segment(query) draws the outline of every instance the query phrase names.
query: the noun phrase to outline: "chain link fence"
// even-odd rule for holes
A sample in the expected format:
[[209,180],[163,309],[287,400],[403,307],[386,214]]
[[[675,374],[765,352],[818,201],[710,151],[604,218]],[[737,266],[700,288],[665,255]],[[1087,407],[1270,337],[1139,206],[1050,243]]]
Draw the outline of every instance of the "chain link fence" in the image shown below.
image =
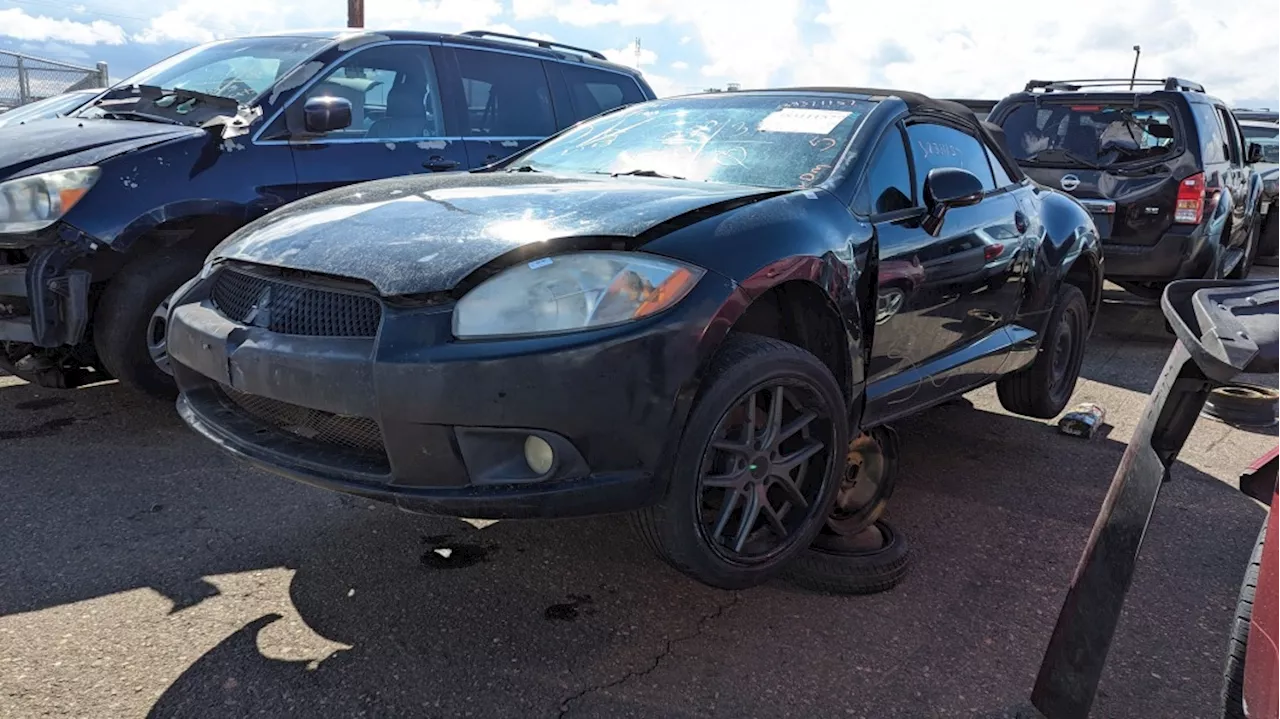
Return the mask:
[[98,63],[96,67],[88,68],[0,50],[0,111],[74,90],[108,86],[108,71],[106,63]]

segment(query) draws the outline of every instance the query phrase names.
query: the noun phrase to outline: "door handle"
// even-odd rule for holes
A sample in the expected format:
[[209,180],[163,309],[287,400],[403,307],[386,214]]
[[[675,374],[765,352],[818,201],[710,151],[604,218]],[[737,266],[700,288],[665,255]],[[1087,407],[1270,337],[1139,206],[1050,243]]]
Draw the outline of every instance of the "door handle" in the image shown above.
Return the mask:
[[455,169],[460,166],[460,162],[453,160],[447,160],[440,156],[433,156],[423,163],[423,167],[428,170],[435,172],[440,171],[447,171]]

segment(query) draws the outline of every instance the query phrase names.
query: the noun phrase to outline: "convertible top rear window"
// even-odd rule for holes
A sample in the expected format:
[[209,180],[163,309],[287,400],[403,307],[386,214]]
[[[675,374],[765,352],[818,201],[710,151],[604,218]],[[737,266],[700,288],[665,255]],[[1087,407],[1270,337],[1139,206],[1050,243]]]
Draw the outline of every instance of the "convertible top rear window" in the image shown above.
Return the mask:
[[693,97],[654,101],[588,121],[513,162],[537,170],[609,174],[651,174],[695,180],[773,188],[808,188],[826,179],[859,126],[876,103],[870,100],[816,95],[727,95],[723,97]]
[[1169,154],[1175,144],[1177,129],[1165,107],[1153,104],[1111,103],[1072,99],[1038,103],[1028,102],[1017,106],[1001,120],[1010,151],[1018,162],[1076,166],[1095,164],[1104,166],[1148,160]]

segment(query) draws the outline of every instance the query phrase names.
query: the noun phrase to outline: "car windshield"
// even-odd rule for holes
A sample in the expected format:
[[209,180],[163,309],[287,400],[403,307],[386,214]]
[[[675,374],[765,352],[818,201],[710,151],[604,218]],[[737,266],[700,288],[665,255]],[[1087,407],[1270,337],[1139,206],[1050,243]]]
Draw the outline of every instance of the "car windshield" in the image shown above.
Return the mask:
[[95,93],[72,92],[43,99],[19,107],[0,114],[0,127],[23,124],[38,120],[52,118],[73,111],[91,99]]
[[301,37],[259,37],[220,41],[198,46],[158,63],[123,81],[117,87],[139,85],[185,90],[223,97],[247,104],[271,87],[278,79],[331,42],[329,39]]
[[876,103],[870,100],[831,96],[722,93],[716,96],[701,96],[653,101],[584,122],[512,162],[509,167],[514,170],[654,176],[782,189],[810,187],[828,177],[855,132]]
[[[1270,163],[1280,163],[1280,127],[1275,126],[1267,127],[1262,127],[1250,125],[1242,125],[1241,129],[1247,142],[1257,143],[1261,145],[1263,150],[1263,162]],[[0,116],[1,121],[4,116]]]
[[1081,101],[1042,102],[1019,104],[1001,120],[1010,150],[1018,162],[1029,164],[1049,164],[1063,166],[1106,166],[1161,158],[1172,152],[1175,141],[1175,129],[1167,109],[1154,105],[1127,103],[1100,103]]

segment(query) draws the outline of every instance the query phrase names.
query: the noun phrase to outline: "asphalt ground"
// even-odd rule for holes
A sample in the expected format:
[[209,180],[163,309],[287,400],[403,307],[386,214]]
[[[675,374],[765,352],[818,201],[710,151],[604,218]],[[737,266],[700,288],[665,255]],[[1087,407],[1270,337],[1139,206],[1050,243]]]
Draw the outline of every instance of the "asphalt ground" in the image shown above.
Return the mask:
[[[411,515],[246,469],[187,431],[170,408],[108,384],[69,392],[46,391],[0,375],[0,716],[7,717],[468,717],[1001,717],[1024,705],[1049,634],[1100,502],[1172,343],[1155,308],[1107,303],[1090,345],[1075,399],[1104,405],[1109,426],[1092,441],[1064,436],[1049,423],[1002,412],[991,387],[899,424],[903,455],[890,520],[909,538],[916,557],[912,572],[896,590],[867,597],[823,597],[780,582],[737,593],[700,586],[650,557],[620,517],[548,522],[475,523]],[[1204,718],[1214,714],[1236,593],[1265,509],[1233,488],[1240,470],[1275,444],[1274,431],[1250,432],[1202,418],[1190,437],[1156,510],[1094,711],[1096,717]]]

